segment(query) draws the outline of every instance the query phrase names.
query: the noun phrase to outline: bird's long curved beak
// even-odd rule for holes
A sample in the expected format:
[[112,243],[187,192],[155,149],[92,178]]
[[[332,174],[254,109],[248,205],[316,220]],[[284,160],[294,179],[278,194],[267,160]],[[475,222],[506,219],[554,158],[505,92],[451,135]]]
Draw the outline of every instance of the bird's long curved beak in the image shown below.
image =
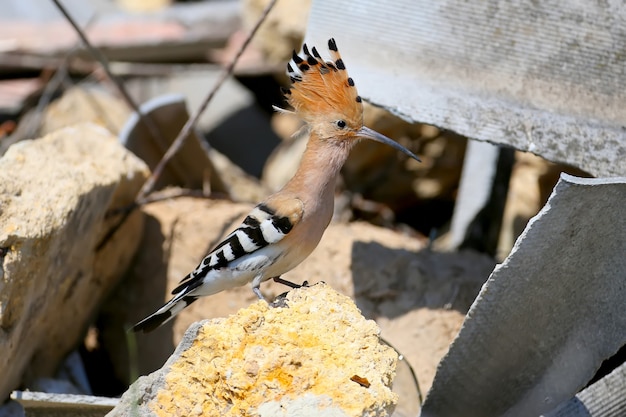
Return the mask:
[[395,149],[404,153],[419,162],[421,162],[420,158],[404,147],[398,143],[387,137],[367,127],[363,126],[357,133],[358,136],[363,138],[368,139],[391,146]]

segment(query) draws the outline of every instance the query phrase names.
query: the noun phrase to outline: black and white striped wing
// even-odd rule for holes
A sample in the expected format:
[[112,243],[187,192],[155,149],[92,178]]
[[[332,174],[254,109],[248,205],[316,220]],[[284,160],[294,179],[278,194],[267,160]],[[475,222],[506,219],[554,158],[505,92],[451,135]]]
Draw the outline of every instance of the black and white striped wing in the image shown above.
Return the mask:
[[[244,220],[240,227],[230,234],[210,253],[201,261],[197,268],[180,281],[180,285],[173,290],[171,294],[177,294],[186,289],[190,289],[201,284],[203,278],[210,271],[225,268],[232,262],[269,245],[275,244],[281,240],[290,232],[300,219],[302,215],[302,203],[298,200],[294,208],[300,212],[293,212],[284,213],[285,210],[275,209],[264,203],[257,205]],[[198,283],[193,283],[196,278]]]

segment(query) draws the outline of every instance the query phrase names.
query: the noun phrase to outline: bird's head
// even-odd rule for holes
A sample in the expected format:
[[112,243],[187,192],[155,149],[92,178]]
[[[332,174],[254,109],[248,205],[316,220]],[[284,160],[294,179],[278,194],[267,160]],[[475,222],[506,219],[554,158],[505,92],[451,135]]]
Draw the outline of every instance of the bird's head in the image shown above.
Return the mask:
[[369,139],[389,145],[419,161],[419,158],[396,142],[377,132],[364,126],[363,121],[363,104],[355,86],[353,79],[349,76],[334,39],[330,39],[327,44],[332,61],[325,61],[314,46],[310,51],[305,43],[303,47],[304,56],[300,57],[294,50],[292,60],[286,67],[292,83],[292,87],[283,90],[288,103],[293,107],[295,113],[302,118],[319,138],[341,141],[355,142],[361,139]]

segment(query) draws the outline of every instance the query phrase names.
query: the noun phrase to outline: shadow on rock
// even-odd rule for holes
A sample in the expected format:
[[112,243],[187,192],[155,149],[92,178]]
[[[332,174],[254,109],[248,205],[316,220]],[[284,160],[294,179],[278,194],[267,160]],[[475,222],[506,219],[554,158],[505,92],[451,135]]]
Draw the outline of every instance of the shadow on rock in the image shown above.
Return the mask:
[[[103,307],[96,323],[98,333],[97,348],[86,353],[86,360],[95,394],[104,395],[118,395],[126,389],[131,381],[131,370],[137,370],[140,375],[145,375],[160,368],[174,350],[173,326],[171,322],[148,334],[136,334],[126,332],[132,325],[155,310],[163,304],[167,284],[168,248],[164,247],[166,239],[156,218],[146,214],[143,237],[140,245],[143,249],[139,251],[131,269],[123,281],[111,295]],[[134,344],[139,354],[131,355],[129,349]],[[110,392],[114,388],[121,388],[120,392]],[[136,363],[130,363],[133,356],[137,357]],[[129,338],[134,338],[134,343],[129,343]]]
[[424,250],[414,252],[404,249],[386,247],[376,242],[355,241],[353,245],[351,266],[356,303],[365,316],[375,318],[383,316],[390,318],[398,317],[411,310],[420,308],[437,309],[453,309],[465,314],[494,267],[495,261],[483,254],[471,251],[441,253]]

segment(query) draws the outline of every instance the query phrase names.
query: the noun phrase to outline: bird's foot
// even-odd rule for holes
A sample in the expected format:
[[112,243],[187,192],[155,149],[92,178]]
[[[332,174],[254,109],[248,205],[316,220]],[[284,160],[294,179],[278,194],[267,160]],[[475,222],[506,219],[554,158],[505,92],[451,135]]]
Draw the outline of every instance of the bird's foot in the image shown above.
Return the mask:
[[[287,280],[283,279],[279,277],[273,277],[272,279],[276,282],[287,286],[293,289],[295,289],[309,286],[308,281],[303,281],[302,285],[296,284]],[[288,291],[277,296],[275,300],[270,304],[271,307],[278,308],[285,308],[289,306],[286,301],[286,297],[288,293]]]
[[[294,289],[304,287],[308,287],[308,281],[304,281],[302,285],[296,284],[287,280],[281,278],[279,276],[271,278],[276,282],[287,286]],[[267,301],[261,292],[259,286],[253,286],[252,289],[254,293],[258,298],[260,300]],[[285,292],[278,297],[283,297],[287,294]]]

